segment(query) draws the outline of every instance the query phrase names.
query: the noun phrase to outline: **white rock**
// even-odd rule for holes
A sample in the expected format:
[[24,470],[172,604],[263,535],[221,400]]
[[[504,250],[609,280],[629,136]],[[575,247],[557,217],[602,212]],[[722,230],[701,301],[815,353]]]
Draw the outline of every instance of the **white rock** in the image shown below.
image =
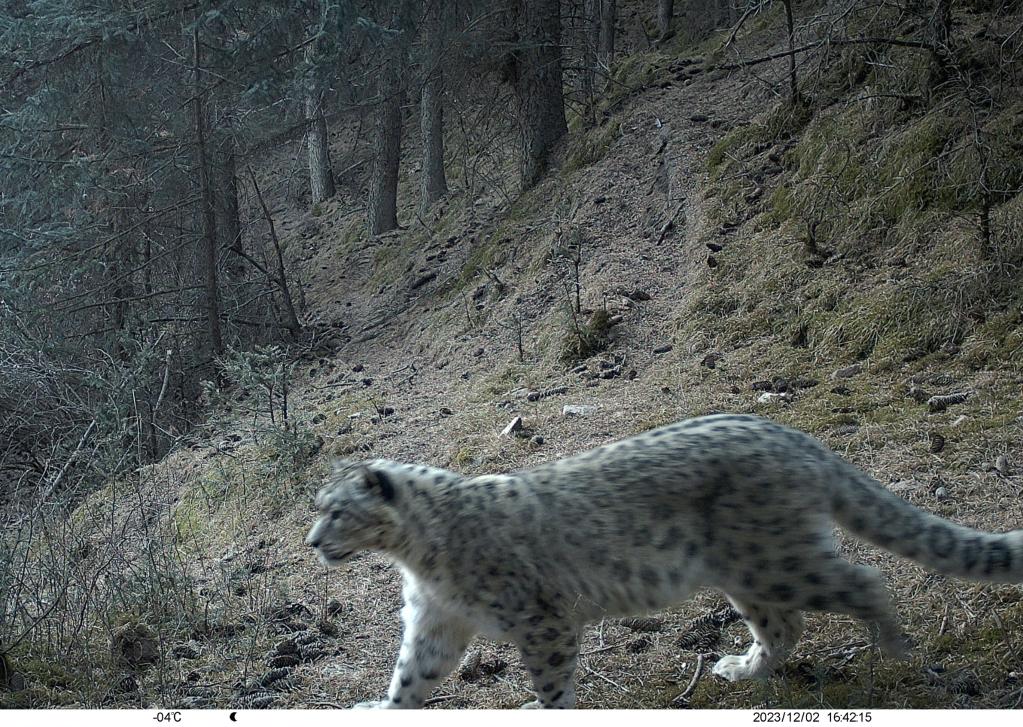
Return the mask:
[[562,415],[566,417],[577,416],[587,416],[596,412],[596,406],[590,405],[564,405],[562,411]]
[[503,430],[500,435],[504,437],[513,436],[523,428],[523,421],[521,417],[515,416]]

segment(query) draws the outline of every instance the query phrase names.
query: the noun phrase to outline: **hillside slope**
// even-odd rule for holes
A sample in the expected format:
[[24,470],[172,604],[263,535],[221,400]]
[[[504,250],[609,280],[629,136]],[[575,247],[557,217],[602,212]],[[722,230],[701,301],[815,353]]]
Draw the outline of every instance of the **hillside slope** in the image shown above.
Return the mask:
[[[77,672],[41,662],[31,651],[13,655],[30,680],[19,704],[318,707],[378,698],[386,688],[398,643],[399,578],[381,557],[366,555],[338,571],[325,572],[301,541],[313,517],[311,496],[331,457],[385,457],[447,467],[469,474],[529,467],[677,419],[719,410],[753,412],[805,429],[921,507],[970,526],[1002,531],[1023,524],[1023,339],[1018,284],[1020,197],[1006,199],[994,213],[1002,235],[996,265],[964,254],[973,227],[948,225],[926,207],[898,237],[867,244],[868,234],[825,214],[830,236],[810,253],[803,232],[812,191],[846,170],[830,166],[831,142],[848,131],[862,82],[833,91],[833,102],[819,113],[793,119],[755,77],[714,68],[713,59],[653,51],[626,58],[618,76],[629,92],[610,98],[600,127],[572,133],[553,172],[538,187],[512,200],[494,190],[471,200],[456,194],[409,228],[368,241],[361,236],[357,190],[344,191],[310,215],[291,214],[280,224],[292,250],[300,249],[307,316],[315,324],[317,343],[294,368],[288,404],[296,431],[283,435],[265,422],[229,411],[213,441],[199,440],[146,473],[119,514],[104,514],[119,486],[90,497],[71,524],[98,544],[129,533],[123,554],[158,552],[176,580],[123,604],[85,638],[98,654],[116,623],[144,621],[157,632],[163,657],[149,673],[129,677],[101,656]],[[705,674],[684,703],[693,707],[1018,707],[1022,698],[1023,606],[1020,589],[953,582],[854,542],[842,542],[850,558],[883,568],[918,650],[905,663],[880,659],[861,624],[836,616],[810,616],[807,634],[782,675],[765,683],[732,685]],[[577,687],[580,707],[668,707],[693,679],[698,654],[679,644],[693,633],[692,620],[723,604],[719,594],[704,593],[647,623],[600,623],[586,634]],[[447,680],[431,702],[446,707],[513,707],[530,699],[529,680],[511,646],[479,640],[479,665]],[[932,109],[870,124],[848,142],[898,152]],[[745,629],[728,627],[716,653],[745,651]],[[779,47],[777,18],[759,28],[765,53]],[[499,436],[514,416],[523,417],[526,437]],[[969,394],[946,408],[927,405],[930,395]],[[565,404],[593,406],[584,416],[564,416]]]

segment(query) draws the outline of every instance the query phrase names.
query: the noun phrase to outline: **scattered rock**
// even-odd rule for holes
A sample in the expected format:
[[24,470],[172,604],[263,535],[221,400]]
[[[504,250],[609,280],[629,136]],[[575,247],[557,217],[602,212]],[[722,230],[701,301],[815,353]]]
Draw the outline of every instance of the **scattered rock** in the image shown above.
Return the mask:
[[378,408],[378,412],[381,416],[385,417],[393,415],[395,411],[393,407],[389,406],[383,406]]
[[716,368],[717,361],[721,359],[722,354],[718,352],[711,352],[704,357],[701,361],[701,365],[706,367],[712,369]]
[[944,501],[950,499],[950,495],[945,487],[938,487],[934,493],[935,498],[940,501]]
[[635,369],[631,369],[626,373],[625,378],[628,380],[634,380],[637,376],[637,372]]
[[764,392],[757,398],[757,402],[761,404],[766,404],[774,402],[787,402],[791,401],[792,397],[788,392],[777,393],[773,392]]
[[756,381],[751,384],[751,389],[756,392],[757,391],[773,391],[773,382],[765,380],[759,380],[761,381]]
[[1008,476],[1010,473],[1010,465],[1007,457],[1003,454],[997,457],[994,464],[994,468],[1003,476]]
[[635,289],[635,290],[626,294],[628,298],[634,301],[641,302],[652,300],[652,296],[647,292],[641,289]]
[[834,431],[837,436],[845,436],[854,434],[859,431],[859,425],[855,424],[844,424],[836,427]]
[[374,381],[373,378],[367,377],[360,380],[363,385],[368,387],[372,385]]
[[521,417],[515,416],[502,431],[500,436],[505,437],[513,436],[523,428],[523,421]]
[[664,626],[663,619],[655,617],[627,617],[619,620],[619,624],[628,628],[634,631],[647,633],[650,632],[658,632],[662,630]]
[[562,416],[566,417],[579,416],[587,416],[596,412],[597,407],[592,405],[564,405],[562,409]]
[[415,290],[421,287],[434,280],[437,276],[437,271],[432,271],[420,277],[412,283],[411,289]]
[[939,453],[944,449],[946,442],[944,436],[933,431],[929,436],[929,449],[931,453]]
[[454,415],[454,411],[448,407],[441,407],[439,411],[440,415],[445,417]]
[[362,372],[365,368],[363,364],[356,364],[356,365],[352,367],[352,371],[356,373]]
[[849,396],[851,394],[851,390],[845,386],[838,386],[831,388],[831,392],[837,395],[845,396]]
[[336,617],[342,613],[344,609],[343,605],[339,600],[331,598],[326,605],[326,613],[328,617]]
[[708,121],[709,117],[704,114],[694,114],[689,117],[689,120],[694,123],[703,123]]
[[832,379],[839,379],[850,378],[860,373],[863,368],[862,364],[858,363],[838,369],[832,373]]
[[716,259],[713,255],[709,255],[706,260],[706,264],[707,264],[709,268],[715,268],[719,265]]
[[672,344],[664,344],[653,349],[653,353],[659,355],[669,352],[674,349]]
[[598,205],[603,204],[608,198],[604,195],[597,195],[593,200],[593,204]]
[[543,445],[545,441],[544,437],[540,435],[534,435],[530,440],[531,444],[538,447]]
[[711,252],[715,253],[720,252],[723,248],[723,246],[717,243],[711,242],[706,242],[706,246]]

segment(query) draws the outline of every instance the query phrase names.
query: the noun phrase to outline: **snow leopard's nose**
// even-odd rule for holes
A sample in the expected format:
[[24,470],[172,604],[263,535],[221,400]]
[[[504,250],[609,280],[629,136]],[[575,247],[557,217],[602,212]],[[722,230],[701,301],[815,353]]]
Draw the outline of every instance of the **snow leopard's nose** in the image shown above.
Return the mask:
[[313,548],[318,548],[321,542],[319,536],[314,535],[314,531],[310,531],[310,533],[306,536],[305,540],[305,544]]

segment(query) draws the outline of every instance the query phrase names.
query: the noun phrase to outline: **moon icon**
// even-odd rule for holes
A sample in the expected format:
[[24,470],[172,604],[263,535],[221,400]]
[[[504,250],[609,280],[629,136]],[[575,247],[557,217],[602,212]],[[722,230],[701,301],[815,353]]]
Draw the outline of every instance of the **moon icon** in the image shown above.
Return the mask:
[[236,716],[237,712],[230,712],[229,717],[230,721],[235,722],[237,721]]

